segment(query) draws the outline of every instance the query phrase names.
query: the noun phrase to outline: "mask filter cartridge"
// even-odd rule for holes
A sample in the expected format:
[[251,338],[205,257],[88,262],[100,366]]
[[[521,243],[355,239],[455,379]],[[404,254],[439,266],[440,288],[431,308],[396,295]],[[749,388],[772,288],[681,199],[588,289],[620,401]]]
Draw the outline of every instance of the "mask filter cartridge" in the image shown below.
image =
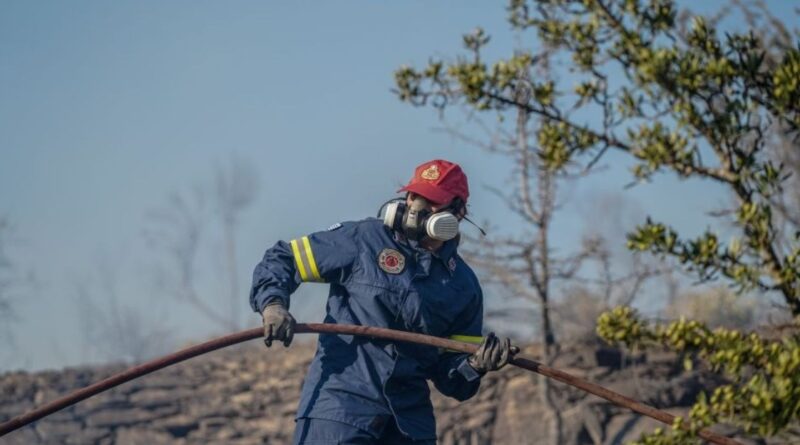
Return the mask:
[[418,196],[409,206],[402,200],[393,200],[387,203],[382,207],[383,221],[386,226],[402,232],[410,239],[419,240],[426,236],[441,241],[446,241],[456,237],[459,230],[459,221],[452,213],[445,211],[433,213],[426,209],[427,201]]
[[442,241],[446,241],[454,238],[458,234],[459,228],[459,221],[452,213],[446,212],[441,212],[439,213],[435,213],[428,218],[426,225],[426,230],[427,234],[430,238]]

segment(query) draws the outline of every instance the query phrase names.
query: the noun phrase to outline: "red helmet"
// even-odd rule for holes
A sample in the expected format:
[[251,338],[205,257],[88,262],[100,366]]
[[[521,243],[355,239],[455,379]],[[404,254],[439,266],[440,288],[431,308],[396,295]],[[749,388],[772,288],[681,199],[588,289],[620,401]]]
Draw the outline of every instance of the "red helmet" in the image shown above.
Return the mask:
[[458,197],[466,203],[469,196],[468,183],[467,178],[459,165],[445,160],[436,159],[422,164],[416,168],[413,176],[407,185],[398,190],[398,192],[406,191],[415,193],[425,198],[435,204],[442,205],[450,203],[454,197]]

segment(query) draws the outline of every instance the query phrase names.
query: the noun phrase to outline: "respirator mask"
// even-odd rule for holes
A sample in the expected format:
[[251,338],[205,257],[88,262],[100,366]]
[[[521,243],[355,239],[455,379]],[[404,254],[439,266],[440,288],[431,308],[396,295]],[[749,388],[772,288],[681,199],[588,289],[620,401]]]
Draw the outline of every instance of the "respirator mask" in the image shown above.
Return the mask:
[[417,194],[409,206],[404,199],[396,199],[385,202],[378,214],[379,219],[383,213],[383,221],[385,225],[404,234],[407,238],[418,241],[426,237],[441,241],[447,241],[456,237],[459,231],[459,219],[454,215],[460,211],[460,201],[457,197],[452,204],[445,208],[435,212],[426,209],[428,201]]

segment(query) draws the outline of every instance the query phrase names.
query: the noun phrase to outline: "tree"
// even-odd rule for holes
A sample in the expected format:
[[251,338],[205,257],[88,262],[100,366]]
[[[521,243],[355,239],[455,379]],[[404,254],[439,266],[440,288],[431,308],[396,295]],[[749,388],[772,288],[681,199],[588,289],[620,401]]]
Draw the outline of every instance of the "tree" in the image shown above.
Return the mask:
[[15,227],[12,223],[10,218],[0,215],[0,341],[5,347],[0,355],[0,360],[8,367],[25,363],[25,353],[19,349],[12,328],[12,323],[20,321],[14,307],[24,298],[37,289],[38,283],[36,277],[32,271],[26,269],[20,262],[15,254],[13,247],[18,240],[15,234]]
[[[632,273],[619,277],[612,272],[612,259],[607,243],[599,233],[586,233],[578,247],[570,250],[561,249],[553,243],[553,228],[557,223],[556,215],[562,206],[564,198],[560,192],[591,173],[591,167],[566,167],[559,170],[548,168],[536,151],[536,134],[540,131],[544,121],[525,107],[513,107],[500,111],[498,124],[493,128],[475,116],[467,105],[468,122],[487,133],[484,141],[449,126],[448,132],[462,142],[479,147],[492,154],[508,158],[514,166],[508,177],[509,191],[493,190],[519,220],[522,228],[513,234],[496,234],[491,230],[483,237],[471,239],[473,248],[465,247],[465,257],[484,272],[486,285],[500,285],[513,300],[521,300],[535,303],[539,312],[534,317],[515,308],[496,310],[486,314],[493,318],[526,317],[522,322],[535,324],[543,347],[542,361],[550,366],[557,354],[558,339],[553,321],[554,309],[566,314],[571,309],[559,304],[558,297],[565,292],[564,288],[577,282],[603,296],[597,306],[610,304],[613,294],[619,294],[625,287],[623,301],[630,303],[635,297],[644,281],[662,271],[658,268],[634,258],[635,267]],[[536,61],[528,70],[514,70],[515,85],[509,92],[518,102],[527,102],[536,93],[533,87],[536,79],[550,79],[551,49],[545,48],[530,58]],[[563,444],[561,411],[564,404],[548,378],[541,377],[539,382],[541,402],[548,410],[552,421],[549,436],[552,443]],[[465,38],[466,48],[475,49],[488,42],[488,36],[479,31]],[[592,274],[586,264],[597,261],[599,272]],[[456,99],[463,92],[452,91],[449,100]],[[589,293],[565,291],[579,298]],[[446,102],[438,102],[436,106],[445,106]],[[591,303],[585,297],[582,302]]]
[[0,218],[0,320],[8,321],[13,316],[10,291],[15,280],[12,275],[14,266],[6,250],[6,237],[10,227],[10,223],[4,218]]
[[252,205],[257,194],[258,183],[256,174],[253,168],[241,158],[232,158],[228,167],[217,165],[214,184],[214,202],[217,214],[222,224],[229,284],[229,299],[230,311],[229,315],[233,329],[238,329],[240,325],[239,318],[240,309],[242,305],[238,285],[239,280],[236,256],[236,229],[242,212]]
[[[0,217],[0,327],[0,340],[3,344],[8,346],[7,350],[16,352],[16,347],[13,335],[9,328],[10,324],[14,320],[13,301],[13,294],[17,285],[18,279],[15,264],[13,263],[7,250],[7,237],[10,230],[10,224],[7,219]],[[12,357],[5,357],[7,353],[3,353],[2,357],[4,361],[10,361]]]
[[[116,261],[98,261],[93,274],[74,283],[75,301],[79,311],[81,332],[88,357],[94,357],[108,361],[122,361],[128,363],[139,363],[147,359],[167,352],[173,345],[173,333],[166,325],[164,317],[157,315],[152,305],[145,305],[148,309],[143,311],[130,304],[120,295],[119,276],[118,271],[120,267],[118,258]],[[135,298],[143,298],[139,294]]]
[[743,329],[756,329],[759,312],[752,298],[744,298],[737,295],[727,286],[718,286],[702,291],[691,291],[679,294],[666,306],[664,311],[669,319],[678,319],[682,317],[700,321],[710,328],[721,327]]
[[[796,43],[784,46],[772,45],[754,29],[732,30],[720,38],[708,18],[678,11],[672,0],[628,0],[538,1],[512,0],[508,5],[509,22],[519,33],[536,32],[531,45],[547,46],[557,59],[572,66],[571,74],[540,79],[527,75],[543,61],[531,50],[517,49],[507,58],[488,64],[481,55],[490,38],[481,28],[463,37],[468,54],[453,61],[433,60],[422,70],[402,66],[395,74],[398,98],[416,105],[430,104],[443,109],[460,102],[483,112],[501,113],[518,109],[543,121],[536,132],[538,157],[549,170],[557,172],[577,165],[592,166],[609,151],[618,151],[634,163],[632,172],[635,182],[654,180],[658,173],[671,172],[682,178],[702,180],[730,192],[732,207],[716,213],[737,231],[728,243],[719,241],[724,233],[710,228],[698,238],[684,238],[668,225],[649,218],[628,235],[628,248],[675,260],[703,282],[722,279],[742,293],[755,290],[766,298],[779,295],[787,312],[800,317],[800,229],[787,214],[777,223],[781,203],[787,203],[788,168],[776,160],[776,140],[787,142],[796,150],[800,125],[800,46]],[[800,337],[796,332],[784,341],[770,341],[751,334],[721,328],[713,331],[696,322],[680,321],[666,325],[651,325],[627,306],[602,315],[597,331],[609,340],[646,345],[661,344],[678,351],[696,353],[732,380],[695,404],[688,426],[692,429],[724,421],[739,425],[746,434],[776,434],[798,419],[800,411]],[[644,443],[685,443],[690,437],[677,429],[671,433],[659,431],[642,439]],[[520,88],[531,94],[519,95]]]
[[[218,164],[212,181],[194,186],[188,193],[171,193],[163,206],[148,212],[148,222],[144,235],[149,245],[163,254],[166,264],[161,264],[157,270],[157,282],[161,288],[178,300],[188,304],[222,329],[234,331],[239,328],[239,314],[242,307],[238,284],[239,271],[236,259],[236,234],[237,226],[243,212],[252,205],[257,194],[257,175],[252,165],[242,159],[232,158],[227,165]],[[214,299],[211,304],[206,292],[202,292],[198,265],[204,257],[203,243],[208,241],[211,223],[219,223],[225,255],[211,254],[212,258],[224,258],[222,264],[224,271],[210,276],[224,277],[222,281],[227,281],[227,311],[223,310],[225,299]]]
[[[560,182],[575,180],[577,176],[566,174],[557,177],[552,170],[542,168],[539,161],[530,147],[531,118],[525,109],[517,109],[512,131],[504,131],[501,125],[488,150],[509,156],[516,167],[509,178],[514,185],[510,194],[496,191],[511,211],[523,221],[525,228],[521,233],[508,236],[490,234],[476,240],[477,248],[465,251],[470,262],[488,273],[488,283],[497,283],[507,290],[513,298],[531,301],[538,304],[539,316],[538,330],[543,348],[543,362],[551,365],[557,343],[551,315],[554,289],[557,283],[573,279],[585,261],[595,253],[597,240],[586,240],[581,249],[571,254],[560,256],[553,252],[551,227],[557,207],[557,191]],[[539,381],[541,402],[551,414],[551,443],[558,444],[563,443],[562,432],[561,403],[547,378],[541,377]],[[523,85],[515,94],[526,95],[531,93]]]

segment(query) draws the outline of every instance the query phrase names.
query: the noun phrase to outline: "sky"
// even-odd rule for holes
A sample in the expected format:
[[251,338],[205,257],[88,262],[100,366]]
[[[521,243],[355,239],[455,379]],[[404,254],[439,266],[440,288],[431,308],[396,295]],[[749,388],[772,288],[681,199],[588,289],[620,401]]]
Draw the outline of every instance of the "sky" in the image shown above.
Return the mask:
[[[258,326],[260,318],[249,310],[247,295],[253,266],[274,242],[325,228],[336,222],[372,216],[422,161],[441,157],[460,163],[470,177],[472,215],[501,227],[509,221],[506,209],[488,189],[507,186],[507,163],[435,130],[442,125],[435,111],[403,104],[391,93],[394,70],[402,64],[421,66],[432,56],[447,56],[461,51],[461,35],[480,25],[493,36],[488,55],[501,56],[515,44],[503,8],[480,1],[400,2],[115,1],[33,2],[8,0],[0,3],[0,214],[13,223],[13,244],[8,248],[18,267],[35,275],[37,283],[15,300],[15,320],[5,325],[15,341],[0,343],[0,370],[58,368],[102,359],[84,337],[86,325],[101,322],[76,299],[76,288],[91,283],[103,308],[103,277],[114,273],[117,298],[149,322],[166,326],[181,343],[220,333],[186,304],[171,300],[152,285],[153,252],[142,240],[147,211],[164,206],[170,193],[183,192],[213,177],[215,166],[240,158],[253,167],[259,178],[257,200],[243,215],[237,234],[241,314],[247,326]],[[633,213],[661,217],[678,228],[697,234],[710,224],[701,212],[725,204],[725,194],[706,183],[682,182],[665,175],[653,183],[624,192]],[[572,247],[582,230],[606,217],[597,205],[607,195],[619,194],[631,176],[611,158],[611,168],[570,191],[558,224],[556,245]],[[221,240],[218,228],[210,227],[202,291],[210,303],[227,309],[220,275]],[[299,321],[317,321],[324,310],[324,288],[304,288],[294,298],[293,309]]]

